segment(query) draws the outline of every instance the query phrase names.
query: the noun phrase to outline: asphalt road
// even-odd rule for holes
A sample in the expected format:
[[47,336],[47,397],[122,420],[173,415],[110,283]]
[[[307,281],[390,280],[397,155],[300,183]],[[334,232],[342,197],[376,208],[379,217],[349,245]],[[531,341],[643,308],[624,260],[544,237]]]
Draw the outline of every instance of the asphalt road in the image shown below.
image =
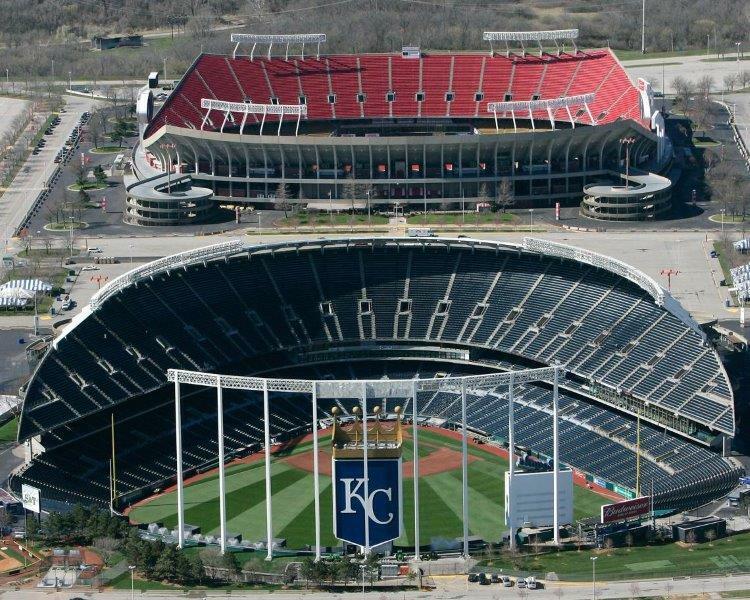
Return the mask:
[[90,110],[93,105],[92,101],[85,98],[67,97],[66,112],[60,115],[61,121],[50,136],[45,136],[46,144],[39,154],[35,155],[31,154],[13,181],[9,189],[0,198],[0,234],[6,247],[14,230],[22,221],[55,166],[54,159],[58,151],[63,147],[64,143],[77,124],[83,112]]
[[[483,598],[494,600],[501,598],[517,600],[592,600],[594,590],[591,582],[579,583],[548,583],[544,589],[520,591],[516,588],[503,588],[497,585],[483,586],[467,583],[465,576],[455,577],[435,577],[436,590],[432,591],[390,592],[365,592],[364,597],[382,600],[415,600],[419,599],[456,600]],[[600,600],[645,597],[673,596],[694,597],[702,593],[717,599],[723,591],[748,590],[747,594],[732,596],[736,598],[750,598],[750,575],[726,577],[671,579],[641,581],[597,582],[595,598]],[[1,600],[39,600],[53,597],[57,600],[69,600],[82,597],[94,597],[88,589],[54,592],[32,588],[0,593]],[[350,596],[359,597],[358,588],[352,588],[349,594],[305,591],[282,591],[277,594],[287,599],[336,600]],[[172,600],[177,597],[205,598],[209,597],[228,597],[225,591],[202,591],[192,591],[188,597],[176,592],[149,591],[146,597],[155,600]],[[267,599],[269,595],[267,591],[247,592],[232,590],[231,598],[251,600]],[[128,600],[131,596],[130,590],[119,590],[97,595],[116,600]]]

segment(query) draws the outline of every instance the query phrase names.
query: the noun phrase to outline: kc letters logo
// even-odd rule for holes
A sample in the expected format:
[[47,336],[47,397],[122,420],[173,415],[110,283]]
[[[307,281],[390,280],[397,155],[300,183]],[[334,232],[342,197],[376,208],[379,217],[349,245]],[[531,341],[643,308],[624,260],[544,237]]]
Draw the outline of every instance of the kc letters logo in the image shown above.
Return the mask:
[[364,475],[364,460],[354,459],[333,460],[333,485],[334,535],[339,539],[356,545],[373,547],[398,538],[402,531],[401,458],[395,459],[368,459],[368,482],[366,486]]

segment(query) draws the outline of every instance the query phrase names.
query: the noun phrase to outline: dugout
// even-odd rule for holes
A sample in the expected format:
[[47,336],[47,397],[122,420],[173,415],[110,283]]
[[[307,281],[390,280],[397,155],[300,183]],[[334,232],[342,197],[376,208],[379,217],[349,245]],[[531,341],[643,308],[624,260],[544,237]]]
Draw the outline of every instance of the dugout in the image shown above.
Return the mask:
[[[709,538],[716,539],[726,536],[726,520],[718,517],[707,517],[683,522],[672,526],[673,540],[678,541],[692,543],[701,543],[709,540]],[[708,533],[713,530],[713,537]]]

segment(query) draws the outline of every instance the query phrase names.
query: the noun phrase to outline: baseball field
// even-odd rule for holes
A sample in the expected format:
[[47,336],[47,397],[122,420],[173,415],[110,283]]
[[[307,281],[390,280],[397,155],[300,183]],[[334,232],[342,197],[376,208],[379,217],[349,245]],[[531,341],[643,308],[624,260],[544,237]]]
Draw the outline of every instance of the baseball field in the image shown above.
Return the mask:
[[[419,436],[420,476],[420,528],[422,545],[439,538],[454,538],[462,535],[461,514],[461,443],[455,434],[435,429],[423,429]],[[286,538],[289,547],[297,548],[314,542],[313,454],[311,440],[304,439],[275,450],[272,461],[273,523],[274,537]],[[469,531],[488,540],[499,540],[504,530],[504,473],[509,463],[496,449],[470,442],[468,472],[469,494]],[[242,534],[244,539],[257,540],[264,539],[266,526],[264,465],[262,453],[226,466],[227,531],[231,534]],[[204,534],[217,533],[219,528],[218,473],[214,471],[190,479],[185,486],[185,523],[200,526]],[[327,434],[320,437],[321,534],[323,545],[336,545],[332,530],[332,511],[330,438]],[[144,523],[159,522],[170,528],[176,525],[176,491],[168,490],[137,505],[128,514],[134,522]],[[413,540],[413,444],[408,436],[403,447],[404,534],[397,543],[410,544]],[[577,485],[574,490],[575,518],[597,515],[600,505],[612,501]]]

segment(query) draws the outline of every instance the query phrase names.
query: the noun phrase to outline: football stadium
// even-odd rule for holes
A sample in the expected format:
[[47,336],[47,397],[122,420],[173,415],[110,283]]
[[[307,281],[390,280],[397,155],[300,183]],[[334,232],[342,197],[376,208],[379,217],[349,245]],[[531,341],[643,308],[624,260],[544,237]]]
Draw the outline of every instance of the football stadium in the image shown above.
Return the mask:
[[[606,220],[647,220],[664,216],[671,208],[671,146],[649,83],[641,79],[634,85],[610,49],[580,50],[576,47],[577,30],[529,32],[484,32],[490,52],[424,52],[413,46],[393,54],[321,55],[325,34],[275,35],[232,34],[232,54],[200,54],[156,111],[152,89],[143,88],[137,106],[141,138],[134,173],[138,181],[128,186],[127,223],[150,226],[204,222],[217,204],[266,208],[282,204],[327,211],[354,210],[409,211],[485,209],[497,198],[511,198],[515,207],[581,206],[582,215]],[[523,44],[538,45],[540,51],[510,50]],[[173,183],[162,173],[166,169],[180,176]],[[150,86],[156,88],[159,80],[154,73]]]
[[236,240],[169,256],[138,267],[106,283],[56,339],[25,387],[19,439],[28,443],[30,458],[10,479],[14,491],[26,483],[40,489],[42,505],[49,508],[77,503],[107,505],[139,522],[172,528],[182,519],[213,539],[220,533],[248,543],[268,538],[268,547],[309,548],[314,542],[333,546],[331,456],[346,446],[332,444],[330,429],[354,421],[356,435],[374,434],[355,427],[359,408],[385,423],[397,423],[403,455],[404,544],[434,544],[463,535],[496,542],[504,536],[502,472],[510,467],[536,472],[570,468],[574,482],[572,521],[583,522],[613,498],[651,497],[652,509],[668,513],[696,507],[728,494],[744,471],[729,455],[735,424],[732,386],[711,339],[670,294],[644,273],[620,261],[579,248],[533,238],[514,243],[463,238],[350,238],[251,244]]

